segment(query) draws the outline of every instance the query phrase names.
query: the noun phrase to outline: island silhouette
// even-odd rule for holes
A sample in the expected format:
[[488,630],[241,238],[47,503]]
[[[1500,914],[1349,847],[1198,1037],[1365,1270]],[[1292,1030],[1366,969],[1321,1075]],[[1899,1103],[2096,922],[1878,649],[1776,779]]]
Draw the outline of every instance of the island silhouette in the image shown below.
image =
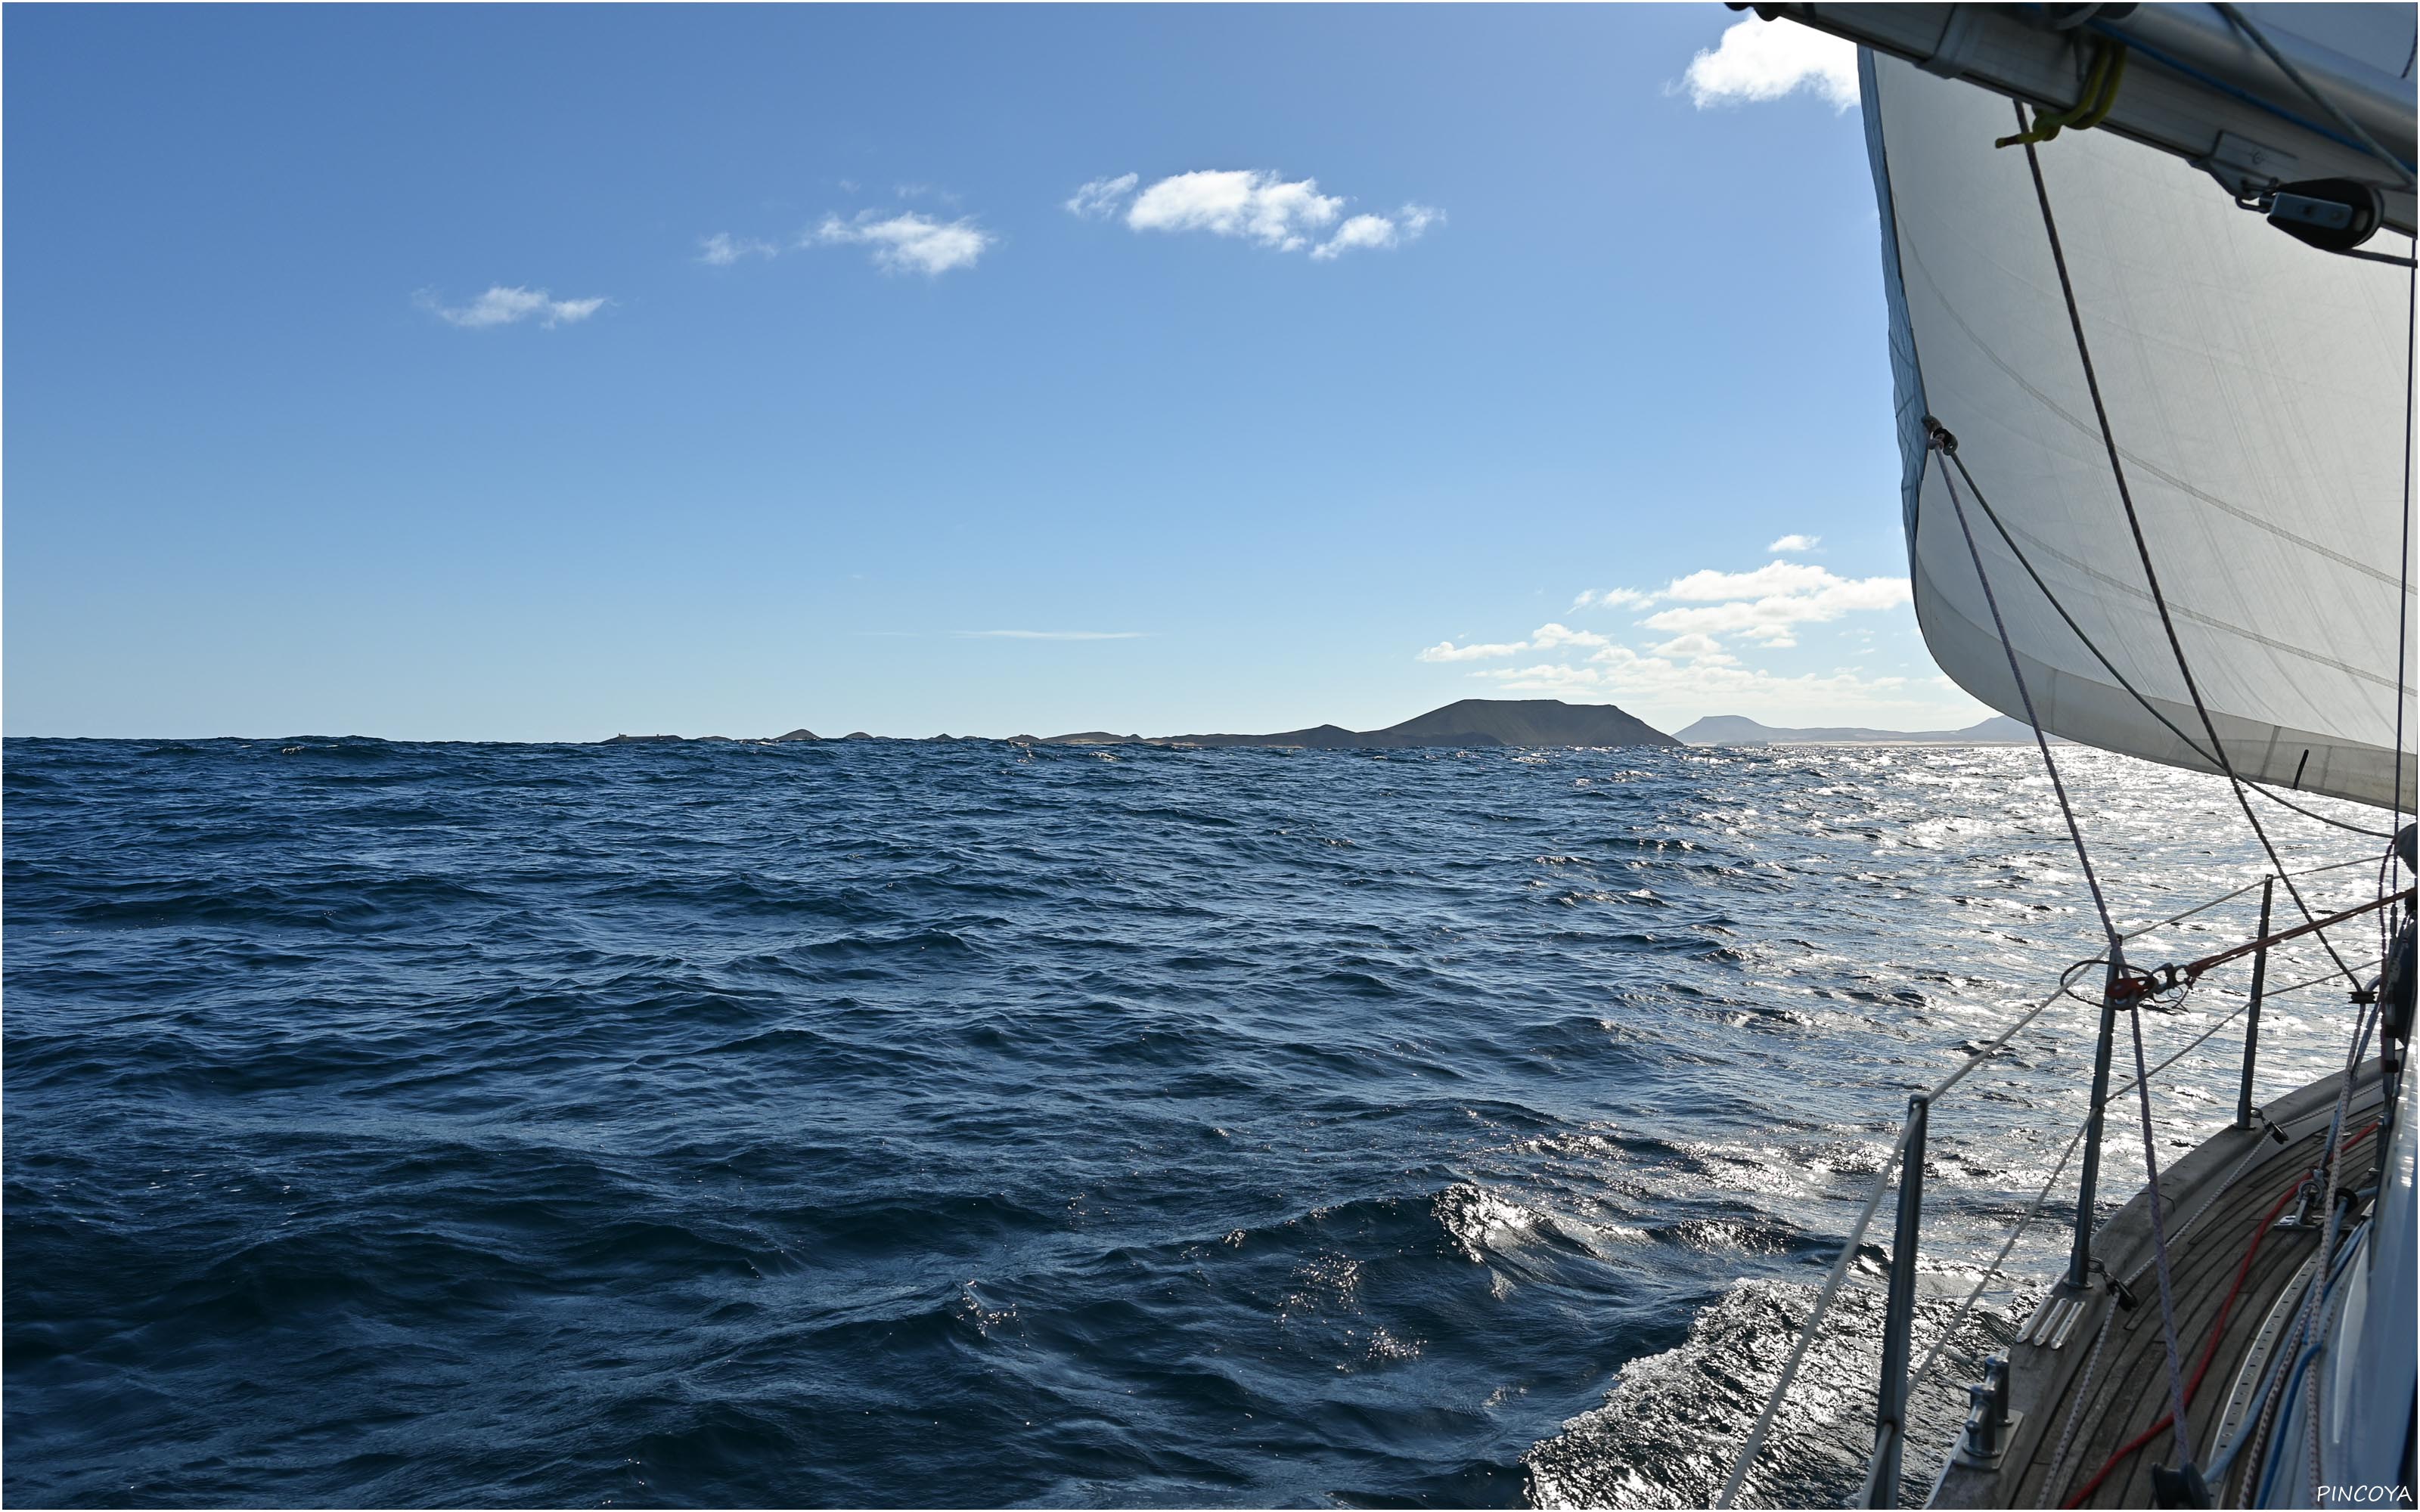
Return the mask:
[[[1355,732],[1331,723],[1270,734],[1202,733],[1154,736],[1094,730],[1047,736],[1021,734],[1005,737],[1005,744],[1088,746],[1141,745],[1178,748],[1254,748],[1302,749],[1368,749],[1492,747],[1522,748],[1628,746],[1758,746],[1792,744],[1889,744],[1977,745],[2031,744],[2032,728],[2008,716],[1995,716],[1964,729],[1906,732],[1860,727],[1772,727],[1738,715],[1701,717],[1674,735],[1660,732],[1613,704],[1572,703],[1558,700],[1464,699],[1385,729]],[[830,738],[802,726],[779,735],[754,739],[755,744],[894,739],[921,743],[988,743],[990,736],[880,737],[860,731]],[[598,744],[624,745],[731,742],[742,737],[616,734]]]

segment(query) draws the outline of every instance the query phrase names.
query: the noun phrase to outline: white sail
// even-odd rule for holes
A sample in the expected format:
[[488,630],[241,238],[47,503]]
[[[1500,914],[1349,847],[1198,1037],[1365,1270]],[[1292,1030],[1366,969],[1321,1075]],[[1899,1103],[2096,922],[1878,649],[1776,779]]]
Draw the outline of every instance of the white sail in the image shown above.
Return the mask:
[[[2281,234],[2180,160],[2101,131],[2070,131],[2036,149],[2125,478],[2192,678],[2237,773],[2289,789],[2410,809],[2416,792],[2411,658],[2398,670],[2398,625],[2420,625],[2404,565],[2410,270],[2323,252]],[[2159,617],[2104,444],[2024,150],[1993,144],[2019,128],[2010,101],[1869,52],[1860,54],[1865,117],[1881,209],[1916,609],[1932,655],[1959,685],[2003,713],[2025,714],[1952,505],[1940,457],[1928,458],[1921,421],[1929,412],[1959,439],[1959,456],[2016,545],[2013,551],[1967,493],[1967,512],[2041,729],[2074,740],[2180,766],[2214,771],[2204,726]],[[2407,255],[2411,239],[2383,231],[2370,249]]]

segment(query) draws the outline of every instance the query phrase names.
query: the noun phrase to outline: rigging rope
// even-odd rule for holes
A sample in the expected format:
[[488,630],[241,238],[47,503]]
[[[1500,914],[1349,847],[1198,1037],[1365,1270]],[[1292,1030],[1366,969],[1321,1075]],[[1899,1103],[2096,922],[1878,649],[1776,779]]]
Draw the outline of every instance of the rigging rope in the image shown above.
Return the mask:
[[[2290,879],[2284,877],[2285,866],[2249,803],[2197,687],[2160,582],[2132,496],[2085,332],[2079,307],[2036,147],[2027,144],[2024,150],[2085,378],[2119,497],[2151,598],[2186,689],[2237,802],[2305,920],[2315,918]],[[2318,937],[2356,991],[2361,985],[2322,931]],[[2024,107],[2014,105],[2021,129],[2024,123]]]
[[2366,150],[2363,143],[2288,110],[2272,101],[2196,68],[2172,54],[2115,29],[2107,22],[2095,20],[2086,23],[2094,32],[2119,41],[2129,49],[2164,67],[2240,101],[2349,148]]
[[[2126,937],[2131,940],[2180,922],[2242,896],[2260,887],[2268,877],[2256,879],[2234,890],[2157,921],[2133,927],[2126,932]],[[2368,864],[2367,857],[2355,857],[2349,860],[2308,869],[2296,874],[2306,877]]]
[[[2009,551],[2070,630],[2126,693],[2193,752],[2224,770],[2224,764],[2177,725],[2128,679],[2072,616],[2035,566],[1986,498],[1964,463],[1953,451],[1948,458],[1975,494],[1977,502]],[[2391,833],[2374,830],[2317,812],[2293,803],[2251,779],[2243,779],[2245,785],[2279,805],[2318,822],[2373,838],[2392,839]]]
[[[1911,1388],[1925,1378],[2025,1231],[2039,1214],[2090,1125],[2080,1122],[2043,1184],[1965,1299],[1910,1376]],[[2257,1139],[2241,1161],[2178,1227],[2179,1236],[2190,1231],[2266,1149],[2265,1137]],[[2248,1000],[2220,1016],[2188,1041],[2149,1071],[2153,1077],[2167,1070],[2245,1014],[2251,1005]],[[2264,1004],[2285,995],[2334,980],[2333,973],[2306,981],[2263,992]],[[2153,1260],[2148,1256],[2122,1278],[2129,1286]],[[2111,1095],[2121,1098],[2134,1089],[2132,1083],[2116,1088]]]
[[2077,1387],[2048,1472],[2041,1482],[2036,1504],[2037,1509],[2048,1507],[2057,1487],[2096,1373],[2118,1309],[2111,1305],[2105,1309],[2093,1350]]
[[2065,127],[2083,131],[2098,125],[2114,107],[2129,56],[2125,46],[2096,37],[2091,61],[2075,105],[2064,111],[2037,111],[2031,128],[1994,141],[1995,148],[2050,141],[2057,137]]
[[[2009,635],[1955,483],[1945,469],[1943,476],[2004,652],[2028,723],[2033,731],[2108,942],[2113,973],[2123,973],[2123,936],[2112,918],[2063,782],[2038,717],[2013,644]],[[1930,415],[1923,418],[1930,450],[1955,457],[1956,438]],[[2025,148],[2030,156],[2034,150],[2029,143]]]
[[2387,164],[2407,188],[2415,187],[2412,170],[2390,153],[2306,79],[2233,4],[2218,3],[2213,8],[2232,25],[2255,44],[2286,77],[2331,116],[2333,120],[2371,154]]
[[[1713,1504],[1718,1509],[1731,1506],[1766,1439],[1816,1334],[1880,1205],[1906,1145],[1905,1127],[1883,1160],[1868,1199],[1846,1237],[1756,1423],[1736,1453],[1724,1487]],[[2004,1050],[2015,1036],[2064,995],[2077,971],[2104,962],[2095,959],[2077,963],[2063,973],[2059,986],[1933,1086],[1927,1098],[1935,1103],[1974,1070]],[[1911,1386],[1930,1369],[1949,1336],[2047,1197],[2047,1183],[1949,1327],[1910,1376]],[[2153,1076],[2169,1069],[2249,1011],[2248,1000],[2225,1014],[2149,1071]],[[2263,1002],[2334,980],[2332,973],[2264,993]],[[2088,1118],[2076,1131],[2049,1179],[2054,1184],[2090,1125]],[[2123,1097],[2135,1088],[2133,1081],[2113,1089],[2111,1097]],[[2337,863],[2313,872],[2336,870],[2349,863]]]
[[[1713,1504],[1716,1509],[1730,1507],[1801,1366],[1821,1322],[1845,1277],[1858,1245],[1875,1215],[1907,1145],[1909,1126],[1903,1124],[1896,1143],[1885,1157],[1865,1205],[1847,1236],[1758,1419],[1737,1451],[1723,1487]],[[1929,1103],[1936,1102],[1975,1069],[2005,1049],[2013,1037],[2061,998],[2067,988],[2064,977],[2059,987],[2009,1025],[2000,1034],[1945,1076],[1925,1094]]]

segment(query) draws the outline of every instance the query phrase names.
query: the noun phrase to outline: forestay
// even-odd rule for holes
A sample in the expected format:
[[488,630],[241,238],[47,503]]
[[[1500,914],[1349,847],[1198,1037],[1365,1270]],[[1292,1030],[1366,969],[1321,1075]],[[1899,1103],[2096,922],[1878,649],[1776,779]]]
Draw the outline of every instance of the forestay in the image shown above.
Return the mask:
[[[2182,161],[2104,132],[2071,130],[2037,149],[2117,450],[2184,655],[2229,763],[2242,777],[2388,807],[2413,802],[2414,761],[2397,757],[2397,703],[2410,700],[2411,669],[2398,672],[2397,636],[2414,602],[2403,581],[2410,270],[2316,250],[2276,231]],[[1959,458],[2080,637],[1982,517],[1976,534],[2041,726],[2052,733],[2180,766],[2213,771],[2202,721],[2159,619],[2102,439],[2024,150],[1993,144],[2019,128],[2009,100],[1862,52],[1863,105],[1881,212],[1916,611],[1931,653],[1955,682],[2005,714],[2024,712],[1921,422],[1929,412],[1960,440]],[[2086,637],[2176,730],[2164,725],[2100,663]],[[2411,239],[2387,231],[2370,250],[2406,255]]]

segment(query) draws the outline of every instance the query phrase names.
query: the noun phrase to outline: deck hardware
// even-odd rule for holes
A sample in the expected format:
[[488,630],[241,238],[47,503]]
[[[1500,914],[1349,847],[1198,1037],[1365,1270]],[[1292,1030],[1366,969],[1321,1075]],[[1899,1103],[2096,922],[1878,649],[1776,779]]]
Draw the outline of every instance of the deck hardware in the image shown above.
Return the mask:
[[2272,1227],[2275,1229],[2307,1229],[2317,1226],[2317,1211],[2319,1190],[2317,1182],[2305,1181],[2290,1210]]
[[[2221,131],[2211,152],[2202,158],[2190,160],[2191,165],[2208,172],[2239,201],[2249,201],[2271,191],[2298,167],[2298,157],[2228,131]],[[2303,768],[2298,765],[2293,783],[2298,791]],[[2308,751],[2304,750],[2304,764],[2307,764]]]
[[2138,1304],[2138,1299],[2123,1280],[2111,1275],[2108,1280],[2109,1291],[2120,1310],[2131,1311]]
[[2070,1319],[2080,1307],[2081,1304],[2076,1299],[2071,1298],[2062,1301],[2058,1307],[2045,1321],[2041,1331],[2036,1341],[2038,1346],[2046,1349],[2052,1348],[2051,1340],[2059,1335]]
[[1875,1448],[1869,1472],[1864,1504],[1869,1507],[1897,1507],[1905,1432],[1906,1404],[1930,1099],[1922,1093],[1910,1096],[1905,1152],[1902,1160],[1892,1248],[1876,1418]]
[[2272,226],[2311,245],[2328,251],[2348,251],[2367,241],[2384,222],[2384,204],[2378,188],[2348,178],[2326,178],[2283,183],[2262,198],[2263,210]]
[[2153,1506],[2165,1508],[2211,1508],[2215,1504],[2197,1467],[2190,1462],[2176,1468],[2160,1465],[2151,1466],[2150,1473]]
[[[2253,1097],[2259,1022],[2268,960],[2268,948],[2265,943],[2255,954],[2246,1020],[2236,1124],[2237,1129],[2250,1129],[2254,1116]],[[2257,937],[2265,941],[2272,933],[2272,904],[2275,879],[2273,875],[2263,880]]]
[[2054,1293],[2020,1337],[2020,1341],[2038,1347],[2044,1346],[2068,1304],[2066,1297]]
[[2047,1347],[2054,1351],[2063,1348],[2082,1319],[2086,1309],[2084,1300],[2079,1299],[2072,1305],[2063,1319],[2056,1333]]
[[2059,1293],[2055,1289],[2045,1291],[2033,1311],[2017,1332],[2016,1337],[2019,1342],[2030,1342],[2044,1317],[2057,1302]]
[[1970,1411],[1953,1462],[1961,1467],[1995,1473],[2009,1450],[2013,1432],[2025,1414],[2009,1411],[2009,1363],[2005,1356],[1993,1356],[1985,1361],[1983,1381],[1969,1384]]

